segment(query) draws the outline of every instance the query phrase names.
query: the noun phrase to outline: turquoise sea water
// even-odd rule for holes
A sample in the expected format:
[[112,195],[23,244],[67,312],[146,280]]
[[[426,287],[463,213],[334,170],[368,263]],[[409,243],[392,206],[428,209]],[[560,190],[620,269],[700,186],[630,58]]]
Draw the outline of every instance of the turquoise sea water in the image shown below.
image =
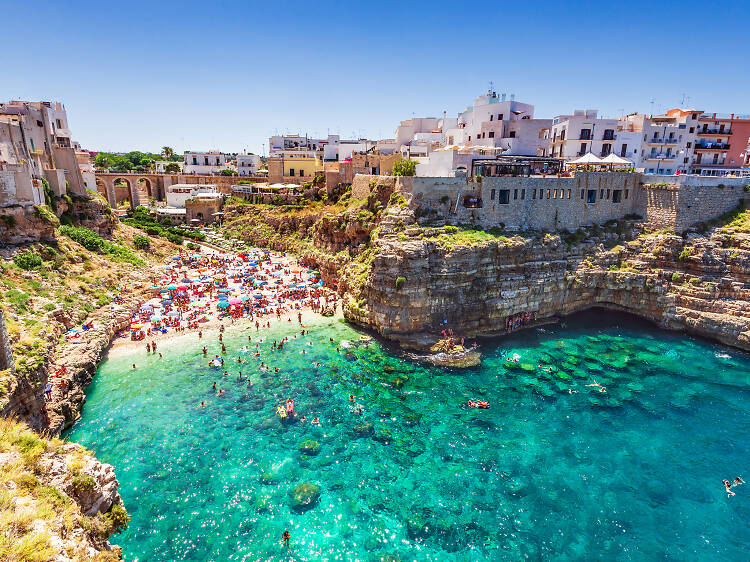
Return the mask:
[[[208,342],[210,358],[221,350],[214,336],[191,345],[160,346],[162,360],[144,353],[104,361],[89,390],[83,416],[67,437],[94,450],[100,459],[115,466],[125,504],[133,517],[129,529],[112,540],[123,547],[126,560],[378,560],[382,554],[405,560],[747,560],[750,541],[750,444],[750,355],[699,340],[658,331],[642,321],[602,311],[589,311],[545,332],[534,330],[481,343],[485,359],[480,368],[458,371],[423,366],[376,342],[335,350],[342,340],[356,341],[360,334],[341,321],[317,320],[311,336],[294,338],[282,351],[272,351],[269,341],[260,344],[262,358],[237,352],[250,335],[256,345],[256,328],[235,328],[226,335],[228,377],[207,366],[200,347]],[[320,486],[319,502],[305,512],[292,509],[289,489],[306,481]],[[308,421],[283,425],[274,411],[289,396]],[[739,475],[749,481],[728,499],[720,480]],[[302,454],[298,448],[305,439],[319,442],[318,455]],[[291,325],[279,325],[269,333],[271,341],[293,333]],[[490,410],[466,409],[469,397],[490,401]],[[238,355],[249,361],[240,368],[253,384],[236,381]],[[277,543],[287,528],[292,533],[289,549]],[[350,393],[366,411],[361,415],[351,411]],[[258,370],[259,360],[280,369],[279,373]],[[210,389],[214,380],[227,393],[217,398]],[[607,387],[606,394],[586,385],[595,381]],[[321,426],[311,425],[312,416],[320,416]]]

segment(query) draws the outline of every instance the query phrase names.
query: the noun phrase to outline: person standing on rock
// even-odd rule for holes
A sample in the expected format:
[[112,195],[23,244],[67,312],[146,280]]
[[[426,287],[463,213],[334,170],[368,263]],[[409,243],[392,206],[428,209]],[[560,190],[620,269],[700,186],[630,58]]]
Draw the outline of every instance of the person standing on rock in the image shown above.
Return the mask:
[[52,388],[52,384],[51,382],[47,382],[45,390],[45,394],[46,398],[47,401],[51,400]]
[[291,537],[289,530],[285,530],[279,543],[280,544],[288,548],[289,546],[290,537]]

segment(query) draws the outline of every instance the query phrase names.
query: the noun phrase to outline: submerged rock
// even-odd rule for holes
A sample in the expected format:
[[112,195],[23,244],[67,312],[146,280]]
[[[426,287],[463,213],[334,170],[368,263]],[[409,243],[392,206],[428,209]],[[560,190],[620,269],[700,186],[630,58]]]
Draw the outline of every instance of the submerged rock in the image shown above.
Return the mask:
[[373,435],[374,430],[373,423],[366,422],[353,426],[352,430],[356,437],[365,437]]
[[300,453],[307,455],[314,456],[318,454],[320,449],[320,442],[313,440],[306,440],[301,443],[299,447]]
[[300,484],[289,490],[290,505],[296,512],[303,512],[308,510],[316,505],[320,496],[320,487],[315,484],[308,482]]

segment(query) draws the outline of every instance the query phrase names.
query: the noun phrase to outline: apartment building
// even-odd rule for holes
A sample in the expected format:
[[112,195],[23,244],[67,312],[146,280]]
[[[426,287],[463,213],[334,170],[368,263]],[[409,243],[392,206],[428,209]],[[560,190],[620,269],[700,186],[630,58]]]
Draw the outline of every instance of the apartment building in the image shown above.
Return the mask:
[[689,173],[694,152],[698,119],[702,112],[694,110],[672,109],[665,114],[649,116],[642,114],[632,114],[624,117],[621,121],[621,129],[617,133],[635,133],[640,135],[639,139],[633,136],[633,142],[640,143],[638,153],[626,157],[634,161],[636,168],[643,168],[646,173],[664,174]]
[[693,173],[703,175],[722,175],[730,171],[736,171],[748,165],[748,140],[750,136],[750,115],[703,113],[698,117],[697,136],[691,169]]
[[548,134],[549,146],[546,152],[540,155],[559,158],[572,159],[591,153],[599,157],[605,157],[613,152],[617,152],[615,135],[618,123],[618,119],[604,119],[598,118],[598,110],[594,109],[575,110],[572,115],[561,115],[554,117]]
[[76,153],[76,144],[72,141],[65,107],[57,102],[34,102],[15,100],[0,104],[0,163],[3,167],[3,179],[0,188],[0,204],[31,204],[43,202],[44,198],[41,189],[41,180],[46,179],[56,196],[64,195],[69,188],[73,193],[84,194],[87,187],[79,166],[79,158]]
[[222,170],[228,168],[228,155],[218,151],[198,152],[184,151],[183,173],[190,175],[216,175]]
[[238,175],[245,176],[254,175],[261,166],[261,159],[258,155],[250,153],[251,154],[238,154],[236,157],[236,162]]

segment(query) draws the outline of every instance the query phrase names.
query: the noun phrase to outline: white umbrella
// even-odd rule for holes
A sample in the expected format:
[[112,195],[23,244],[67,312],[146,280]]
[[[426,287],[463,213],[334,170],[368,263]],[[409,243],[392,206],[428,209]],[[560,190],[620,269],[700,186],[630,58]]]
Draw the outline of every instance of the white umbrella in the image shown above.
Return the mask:
[[593,165],[606,163],[602,159],[596,156],[590,152],[589,152],[584,155],[578,159],[569,161],[568,164],[586,164]]
[[618,156],[613,153],[611,153],[600,161],[603,163],[614,165],[633,165],[632,161],[622,158]]

